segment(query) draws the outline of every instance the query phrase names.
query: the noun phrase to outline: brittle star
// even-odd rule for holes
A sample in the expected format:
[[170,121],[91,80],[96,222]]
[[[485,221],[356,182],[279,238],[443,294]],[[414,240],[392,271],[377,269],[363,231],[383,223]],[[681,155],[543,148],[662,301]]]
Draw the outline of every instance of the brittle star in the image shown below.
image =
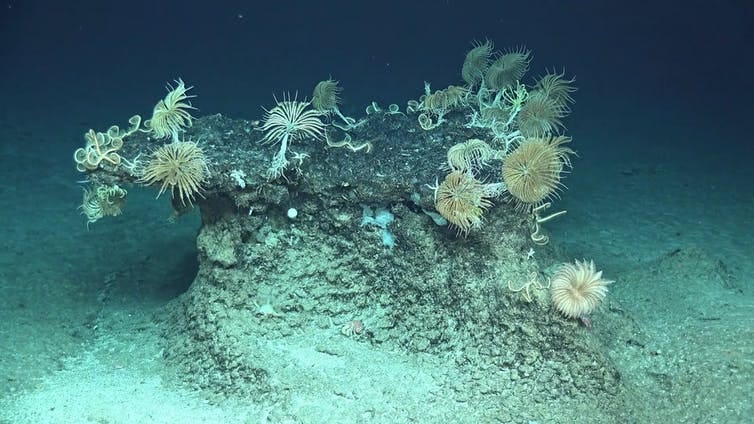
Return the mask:
[[543,285],[539,280],[537,272],[533,272],[529,274],[528,281],[518,288],[513,288],[511,280],[508,281],[507,285],[510,290],[515,293],[523,291],[523,296],[526,301],[530,303],[532,302],[532,296],[530,291],[530,287],[533,286],[537,289],[546,289],[550,287],[550,281],[548,280],[547,284]]

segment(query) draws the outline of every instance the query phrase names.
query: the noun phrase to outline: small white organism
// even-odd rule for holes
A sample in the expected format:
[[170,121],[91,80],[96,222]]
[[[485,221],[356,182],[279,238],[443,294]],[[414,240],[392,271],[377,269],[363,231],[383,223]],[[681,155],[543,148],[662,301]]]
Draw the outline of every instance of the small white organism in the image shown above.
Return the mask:
[[230,177],[235,181],[236,185],[242,189],[246,188],[246,183],[245,179],[246,175],[242,170],[235,169],[230,172]]

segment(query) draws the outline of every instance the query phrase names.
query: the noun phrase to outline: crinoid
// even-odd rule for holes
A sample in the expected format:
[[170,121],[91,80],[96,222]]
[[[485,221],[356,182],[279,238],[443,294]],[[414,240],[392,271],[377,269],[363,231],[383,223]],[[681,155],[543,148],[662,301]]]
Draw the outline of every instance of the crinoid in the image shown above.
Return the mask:
[[556,137],[530,138],[522,142],[511,152],[505,157],[502,167],[502,176],[508,191],[519,207],[529,211],[557,196],[564,186],[561,181],[564,168],[571,166],[570,155],[575,153],[565,145],[572,139],[564,136]]
[[607,286],[614,281],[602,278],[602,271],[597,271],[593,261],[580,261],[576,260],[574,264],[568,263],[562,265],[552,278],[550,290],[553,306],[566,317],[573,318],[579,318],[592,313],[607,295]]
[[90,190],[85,188],[82,203],[79,207],[87,219],[87,226],[106,216],[117,216],[121,214],[127,192],[116,184],[111,185],[98,185]]
[[524,48],[518,48],[501,54],[490,64],[485,75],[485,81],[488,87],[493,90],[501,90],[515,85],[524,75],[529,68],[529,64],[531,59],[531,51]]
[[529,93],[526,101],[522,106],[518,116],[517,124],[522,135],[526,137],[543,137],[551,135],[558,134],[564,127],[562,120],[568,115],[569,109],[568,105],[549,96],[545,91],[536,90]]
[[565,71],[559,72],[551,71],[540,77],[534,87],[534,91],[539,91],[545,94],[547,98],[552,99],[561,109],[570,111],[570,105],[575,102],[571,95],[578,89],[574,86],[575,78],[566,79],[565,75]]
[[184,207],[187,202],[191,205],[196,195],[201,195],[202,185],[209,173],[206,158],[202,150],[197,143],[190,141],[181,141],[163,145],[152,153],[151,158],[147,164],[144,173],[139,182],[149,185],[160,181],[161,185],[157,198],[169,187],[173,198],[176,198],[176,192]]
[[451,225],[457,229],[459,234],[468,234],[471,230],[481,226],[483,214],[492,204],[487,186],[478,180],[470,173],[459,171],[454,171],[447,175],[445,179],[436,189],[435,208]]
[[260,129],[265,132],[262,142],[273,144],[280,143],[279,151],[274,156],[270,167],[267,172],[268,179],[272,180],[282,175],[289,164],[286,155],[289,143],[293,141],[308,138],[319,139],[324,137],[325,127],[319,117],[323,114],[315,109],[307,109],[311,102],[299,101],[294,97],[291,101],[290,95],[284,95],[282,102],[275,99],[276,104],[271,110],[266,110],[264,122]]
[[474,172],[486,165],[488,161],[497,157],[498,153],[488,144],[484,141],[479,139],[470,139],[465,142],[456,144],[450,147],[447,153],[447,163],[451,170],[457,170],[461,171]]
[[329,79],[320,81],[315,87],[312,98],[312,105],[315,109],[325,113],[334,112],[340,102],[339,94],[341,93],[342,89],[337,81],[330,78]]
[[467,52],[461,71],[462,78],[468,86],[472,87],[480,84],[489,66],[490,59],[493,51],[493,43],[487,39],[484,43],[474,42],[474,47]]
[[328,114],[333,113],[343,121],[343,124],[333,121],[332,125],[342,130],[347,131],[357,127],[367,121],[356,121],[356,119],[343,115],[338,106],[341,100],[339,95],[342,90],[337,80],[329,79],[321,81],[315,86],[311,103],[314,109],[324,114]]
[[151,119],[144,122],[147,131],[151,131],[154,137],[158,139],[162,139],[170,137],[174,142],[178,142],[178,134],[188,128],[192,126],[193,120],[190,110],[195,109],[188,100],[196,96],[186,94],[192,87],[186,87],[184,82],[180,78],[176,81],[176,87],[167,86],[168,92],[166,96],[155,105]]
[[76,149],[74,153],[74,160],[78,171],[83,172],[95,170],[104,164],[110,167],[117,167],[125,162],[127,165],[132,166],[132,164],[124,159],[118,152],[123,146],[125,138],[129,136],[138,130],[141,123],[141,116],[135,115],[129,119],[129,128],[125,130],[121,130],[117,125],[113,125],[105,132],[96,132],[91,128],[84,136],[86,142],[85,147]]

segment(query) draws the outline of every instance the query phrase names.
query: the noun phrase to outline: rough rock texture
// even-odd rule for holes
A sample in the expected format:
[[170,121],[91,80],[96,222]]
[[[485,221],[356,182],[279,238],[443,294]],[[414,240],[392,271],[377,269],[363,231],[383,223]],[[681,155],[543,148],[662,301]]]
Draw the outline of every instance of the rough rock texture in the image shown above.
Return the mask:
[[[359,406],[353,412],[375,418],[396,399],[413,400],[426,409],[436,402],[447,402],[471,420],[497,422],[548,419],[548,409],[571,410],[576,417],[586,414],[582,422],[607,422],[620,401],[620,377],[592,332],[552,311],[547,290],[532,289],[532,302],[507,287],[508,280],[520,286],[535,272],[546,282],[546,274],[539,269],[544,252],[529,258],[531,220],[499,198],[486,215],[485,227],[463,238],[445,226],[438,226],[426,212],[433,211],[433,191],[429,186],[446,174],[441,168],[448,148],[469,138],[490,138],[463,126],[463,116],[450,115],[443,127],[424,132],[413,117],[399,114],[370,114],[367,124],[351,132],[355,142],[369,141],[375,146],[370,154],[326,147],[324,142],[294,142],[289,151],[309,155],[283,178],[268,183],[263,176],[277,147],[260,144],[261,135],[250,122],[211,116],[198,120],[188,134],[206,151],[212,175],[198,204],[203,222],[198,236],[199,272],[189,290],[169,306],[164,315],[166,361],[175,366],[182,382],[219,395],[250,398],[276,405],[277,420],[296,420],[306,410],[307,396],[324,391]],[[423,389],[397,388],[393,397],[382,387],[397,376],[374,365],[381,355],[397,355],[425,371],[396,382]],[[381,227],[360,225],[365,208],[389,210],[396,219],[386,227],[395,238],[394,248],[383,245]],[[134,137],[121,150],[125,157],[134,157],[154,142]],[[96,173],[93,178],[135,181],[133,175]],[[242,189],[230,175],[232,170],[244,171],[246,187]],[[499,181],[499,163],[491,163],[487,182]],[[294,220],[286,215],[290,207],[299,212]],[[338,386],[349,381],[371,387]]]

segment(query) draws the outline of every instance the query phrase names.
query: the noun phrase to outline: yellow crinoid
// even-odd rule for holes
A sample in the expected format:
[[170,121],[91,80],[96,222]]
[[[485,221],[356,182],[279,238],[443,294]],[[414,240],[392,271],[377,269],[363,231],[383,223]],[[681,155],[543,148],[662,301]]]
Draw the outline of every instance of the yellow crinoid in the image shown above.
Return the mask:
[[160,100],[154,107],[152,117],[144,123],[147,130],[152,132],[153,136],[158,139],[162,139],[170,137],[173,141],[178,141],[178,134],[187,128],[191,127],[194,119],[190,113],[190,109],[195,109],[188,100],[196,96],[186,94],[192,87],[186,87],[184,82],[180,78],[176,81],[176,87],[167,86],[168,92],[164,99]]
[[160,181],[161,185],[157,198],[169,187],[173,198],[177,198],[175,193],[185,207],[187,201],[190,206],[197,194],[201,196],[202,186],[208,175],[207,161],[202,149],[193,141],[181,141],[163,145],[152,153],[150,159],[145,168],[144,173],[139,182],[149,185]]
[[555,137],[531,138],[522,142],[503,159],[502,175],[507,190],[521,208],[530,210],[557,196],[559,192],[564,186],[561,181],[563,169],[571,166],[570,155],[574,154],[573,150],[564,146],[572,139],[563,136]]
[[435,208],[453,227],[457,228],[458,233],[466,235],[470,231],[481,226],[483,214],[492,204],[490,199],[491,195],[485,184],[475,178],[470,172],[454,171],[447,175],[443,182],[436,188],[435,203]]

